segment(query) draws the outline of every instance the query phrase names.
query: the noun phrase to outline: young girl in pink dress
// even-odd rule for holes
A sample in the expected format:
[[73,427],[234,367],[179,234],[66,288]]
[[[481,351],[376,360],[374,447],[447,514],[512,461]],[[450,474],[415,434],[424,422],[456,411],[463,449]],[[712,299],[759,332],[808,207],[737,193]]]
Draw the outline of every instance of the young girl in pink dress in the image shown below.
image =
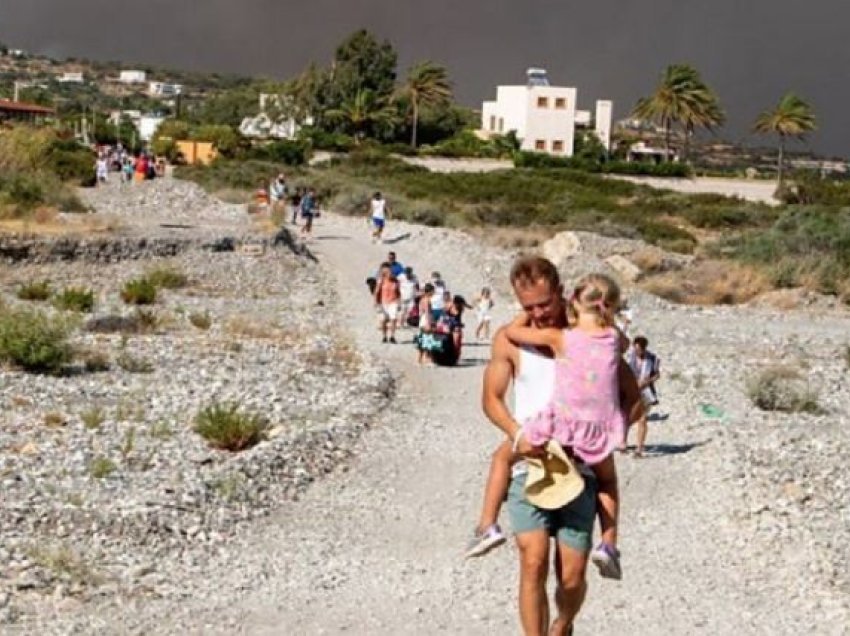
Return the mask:
[[[528,327],[527,315],[522,314],[506,328],[506,337],[522,347],[549,347],[555,355],[555,387],[549,404],[540,412],[523,422],[520,434],[534,446],[542,446],[553,439],[594,472],[598,483],[598,509],[602,531],[600,544],[590,555],[604,577],[620,579],[621,575],[617,545],[617,523],[619,502],[616,471],[612,454],[623,439],[626,422],[620,403],[618,367],[628,341],[613,324],[620,302],[620,293],[617,284],[606,275],[592,274],[580,281],[568,302],[568,329],[542,329]],[[494,530],[501,533],[494,518],[483,522],[478,534],[493,537]],[[509,468],[497,474],[510,475]]]

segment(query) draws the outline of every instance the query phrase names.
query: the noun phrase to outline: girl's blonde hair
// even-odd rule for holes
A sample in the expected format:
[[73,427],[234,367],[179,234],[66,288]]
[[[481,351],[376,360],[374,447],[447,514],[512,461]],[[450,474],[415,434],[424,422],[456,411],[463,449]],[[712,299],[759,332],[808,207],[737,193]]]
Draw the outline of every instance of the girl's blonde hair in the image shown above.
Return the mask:
[[581,278],[574,288],[567,304],[567,312],[568,324],[572,326],[577,324],[579,313],[589,313],[594,315],[600,327],[613,327],[615,323],[615,317],[620,308],[621,294],[618,284],[611,278],[605,274],[594,273]]

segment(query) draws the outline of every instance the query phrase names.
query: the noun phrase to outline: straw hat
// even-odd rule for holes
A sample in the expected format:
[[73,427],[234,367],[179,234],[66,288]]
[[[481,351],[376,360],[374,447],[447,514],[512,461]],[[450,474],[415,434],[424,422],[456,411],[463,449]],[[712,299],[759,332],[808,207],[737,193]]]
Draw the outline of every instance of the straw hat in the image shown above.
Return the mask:
[[552,510],[561,508],[579,496],[584,488],[584,481],[575,464],[556,441],[550,440],[545,447],[545,453],[542,458],[527,458],[528,472],[525,485],[525,492],[527,500],[538,508]]

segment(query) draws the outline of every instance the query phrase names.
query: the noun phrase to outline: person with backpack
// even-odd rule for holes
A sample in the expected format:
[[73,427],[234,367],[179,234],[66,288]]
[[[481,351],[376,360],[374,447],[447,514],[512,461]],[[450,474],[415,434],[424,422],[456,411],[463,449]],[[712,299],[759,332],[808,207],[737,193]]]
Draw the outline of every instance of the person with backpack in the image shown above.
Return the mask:
[[[660,378],[660,362],[657,355],[648,350],[648,339],[643,336],[639,336],[634,339],[632,347],[628,353],[627,360],[638,382],[642,401],[644,406],[643,413],[636,423],[637,429],[637,445],[634,455],[637,459],[643,457],[648,429],[648,416],[652,407],[658,405],[658,394],[654,383]],[[628,429],[620,450],[625,450],[627,445]]]

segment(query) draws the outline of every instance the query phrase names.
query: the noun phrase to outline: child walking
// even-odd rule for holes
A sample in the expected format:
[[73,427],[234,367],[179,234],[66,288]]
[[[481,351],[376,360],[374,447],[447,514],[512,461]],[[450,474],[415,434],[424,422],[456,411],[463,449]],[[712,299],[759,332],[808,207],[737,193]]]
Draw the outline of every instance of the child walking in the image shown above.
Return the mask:
[[475,333],[477,340],[489,340],[490,334],[490,326],[492,318],[491,312],[494,305],[491,294],[490,288],[485,286],[481,290],[479,295],[475,302],[476,315],[478,324]]
[[[617,546],[617,528],[619,501],[617,477],[613,452],[621,442],[625,426],[625,417],[620,404],[618,376],[618,366],[628,343],[613,323],[620,301],[620,292],[616,283],[606,276],[593,273],[579,282],[567,304],[568,329],[537,329],[529,327],[526,314],[519,316],[506,330],[507,337],[519,346],[548,347],[554,353],[556,367],[554,393],[547,407],[524,422],[513,444],[523,435],[534,446],[542,446],[551,438],[591,468],[598,483],[597,507],[601,526],[601,542],[590,555],[603,577],[617,579],[622,577]],[[497,523],[500,506],[508,490],[512,464],[518,460],[506,441],[493,457],[480,523],[466,556],[480,556],[506,540]]]
[[419,305],[419,332],[417,338],[418,360],[418,365],[433,365],[433,357],[429,348],[433,335],[434,322],[432,316],[432,299],[435,292],[433,284],[428,283],[423,286],[421,295],[418,301]]

